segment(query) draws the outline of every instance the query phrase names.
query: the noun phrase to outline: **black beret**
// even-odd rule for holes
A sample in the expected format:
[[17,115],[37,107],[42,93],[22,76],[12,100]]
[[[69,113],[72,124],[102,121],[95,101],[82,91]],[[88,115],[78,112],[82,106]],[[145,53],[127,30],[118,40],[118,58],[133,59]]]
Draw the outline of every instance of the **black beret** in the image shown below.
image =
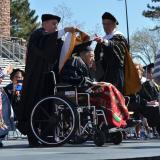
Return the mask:
[[49,20],[57,20],[58,22],[59,23],[61,19],[59,16],[50,14],[43,14],[41,18],[42,22]]
[[90,46],[92,42],[93,41],[88,41],[83,43],[82,43],[76,46],[75,47],[72,53],[79,53],[84,52],[85,53],[86,52],[93,51],[93,48],[91,47]]
[[154,63],[151,63],[147,65],[142,68],[146,70],[147,70],[147,71],[153,68],[154,68]]
[[102,15],[102,19],[109,19],[115,22],[117,26],[119,24],[117,20],[111,13],[107,12],[106,12]]

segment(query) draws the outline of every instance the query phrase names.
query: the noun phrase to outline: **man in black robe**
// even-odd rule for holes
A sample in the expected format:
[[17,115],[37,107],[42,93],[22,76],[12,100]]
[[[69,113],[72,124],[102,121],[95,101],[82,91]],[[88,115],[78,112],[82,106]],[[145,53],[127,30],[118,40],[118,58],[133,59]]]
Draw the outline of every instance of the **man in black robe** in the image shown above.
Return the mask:
[[[116,30],[116,26],[118,25],[118,22],[116,18],[111,14],[107,12],[105,12],[102,16],[102,21],[104,30],[106,34],[103,38],[96,35],[95,41],[96,39],[97,43],[95,50],[95,60],[98,65],[99,63],[103,71],[103,75],[97,80],[101,81],[109,82],[111,83],[119,89],[119,91],[123,92],[124,78],[124,58],[125,52],[128,47],[127,42],[125,38],[122,33]],[[100,72],[97,66],[97,70],[100,74]]]
[[21,104],[19,107],[18,114],[17,112],[18,126],[19,130],[24,134],[27,134],[30,147],[31,146],[35,146],[39,145],[38,141],[37,140],[32,132],[30,124],[30,116],[34,106],[47,92],[49,88],[53,88],[52,84],[50,82],[49,86],[47,81],[46,83],[46,76],[52,69],[56,74],[58,71],[58,66],[60,53],[63,42],[61,38],[66,32],[72,32],[74,31],[74,27],[67,27],[59,31],[57,31],[57,27],[59,22],[61,18],[55,15],[48,14],[44,14],[43,16],[42,14],[42,28],[36,30],[31,34],[28,45],[26,57],[26,63],[24,80],[23,85]]
[[148,102],[152,101],[154,104],[154,101],[157,101],[158,103],[158,99],[159,89],[158,84],[157,84],[154,82],[152,74],[153,74],[154,63],[150,63],[150,64],[143,67],[144,71],[145,78],[146,78],[144,82],[142,83],[142,87],[140,91],[139,90],[139,94],[142,100],[144,100],[145,102],[149,101]]

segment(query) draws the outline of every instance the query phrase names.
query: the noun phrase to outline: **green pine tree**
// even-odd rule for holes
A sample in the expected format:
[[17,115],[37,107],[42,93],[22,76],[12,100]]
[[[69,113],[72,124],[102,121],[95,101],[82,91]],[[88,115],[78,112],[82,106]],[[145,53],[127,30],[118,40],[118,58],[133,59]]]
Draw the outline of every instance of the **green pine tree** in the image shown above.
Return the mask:
[[[150,19],[155,20],[159,21],[160,19],[160,5],[156,5],[157,4],[154,5],[147,4],[147,6],[148,10],[144,11],[143,10],[143,15],[148,18],[152,18]],[[157,3],[158,4],[159,1],[160,3],[160,0],[152,0],[153,3]],[[160,26],[157,26],[154,28],[155,30],[160,29]]]
[[38,17],[39,16],[35,15],[35,10],[31,10],[30,7],[30,2],[29,4],[28,0],[11,0],[11,35],[12,37],[16,37],[23,38],[27,40],[29,37],[31,33],[34,30],[39,27],[40,24],[37,21]]

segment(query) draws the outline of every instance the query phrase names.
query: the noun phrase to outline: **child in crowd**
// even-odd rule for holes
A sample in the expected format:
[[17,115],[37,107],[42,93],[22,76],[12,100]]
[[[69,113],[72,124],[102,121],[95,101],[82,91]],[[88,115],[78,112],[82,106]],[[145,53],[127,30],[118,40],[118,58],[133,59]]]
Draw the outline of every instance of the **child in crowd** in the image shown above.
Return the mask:
[[[10,77],[11,83],[4,87],[4,89],[6,93],[7,94],[12,106],[14,113],[18,113],[16,112],[17,110],[17,106],[20,100],[21,93],[22,87],[22,83],[24,75],[24,71],[18,68],[17,69],[13,69],[12,74],[11,72]],[[15,116],[15,121],[16,119],[16,114],[14,114]]]

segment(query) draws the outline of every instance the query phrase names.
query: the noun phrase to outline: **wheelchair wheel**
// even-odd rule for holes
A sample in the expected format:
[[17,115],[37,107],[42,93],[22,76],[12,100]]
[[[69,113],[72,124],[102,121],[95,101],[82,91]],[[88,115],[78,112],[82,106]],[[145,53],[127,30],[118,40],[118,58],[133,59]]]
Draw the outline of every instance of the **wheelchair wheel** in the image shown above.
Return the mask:
[[77,112],[75,107],[66,97],[54,96],[50,96],[52,97],[47,97],[39,101],[35,106],[31,114],[31,127],[34,134],[39,141],[43,144],[49,146],[59,146],[68,142],[72,136],[75,132],[77,124]]
[[111,140],[115,145],[119,145],[122,141],[123,139],[123,135],[121,131],[119,131],[117,132],[111,133]]
[[104,145],[104,144],[106,141],[105,133],[103,131],[99,130],[98,129],[94,135],[94,141],[95,145],[100,147],[100,146]]

